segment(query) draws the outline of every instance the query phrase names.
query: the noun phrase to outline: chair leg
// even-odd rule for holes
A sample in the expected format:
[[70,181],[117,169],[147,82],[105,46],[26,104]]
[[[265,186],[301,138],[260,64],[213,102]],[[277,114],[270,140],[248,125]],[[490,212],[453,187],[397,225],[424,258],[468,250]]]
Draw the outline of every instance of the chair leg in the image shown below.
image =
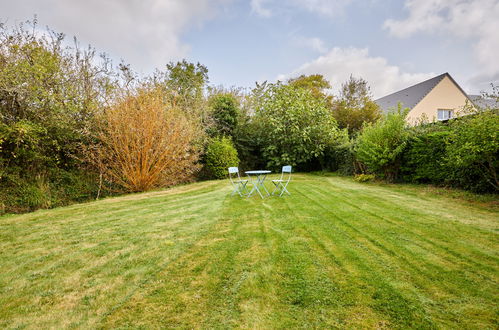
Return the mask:
[[244,195],[249,195],[249,190],[248,192],[247,183],[249,182],[243,182],[245,183],[241,183],[242,187],[242,188],[244,191],[245,192]]
[[288,192],[287,187],[288,183],[285,184],[287,185],[281,184],[282,185],[281,192],[279,196],[280,196],[281,198],[284,193],[285,192],[289,195],[291,195],[289,191]]
[[234,184],[234,189],[231,194],[231,196],[234,196],[236,193],[240,195],[240,197],[244,197],[243,196],[241,193],[241,187],[240,183],[236,183],[238,184]]
[[272,183],[276,186],[275,187],[271,194],[272,194],[273,196],[276,191],[277,190],[278,190],[279,183],[274,182]]

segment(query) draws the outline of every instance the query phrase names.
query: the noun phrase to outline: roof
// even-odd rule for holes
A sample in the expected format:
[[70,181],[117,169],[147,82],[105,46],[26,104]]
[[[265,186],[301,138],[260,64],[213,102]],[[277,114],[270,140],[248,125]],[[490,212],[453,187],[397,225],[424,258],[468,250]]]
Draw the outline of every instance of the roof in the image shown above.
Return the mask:
[[[458,88],[462,90],[460,87],[452,78],[448,73],[445,73],[440,75],[422,82],[399,91],[388,95],[374,101],[380,106],[380,107],[384,112],[388,112],[392,108],[397,108],[399,102],[402,103],[402,107],[411,109],[415,107],[435,86],[447,76],[455,83]],[[466,93],[462,92],[466,95]]]
[[484,109],[491,108],[499,108],[499,100],[494,98],[486,97],[485,97],[481,95],[468,95],[470,99],[476,107]]

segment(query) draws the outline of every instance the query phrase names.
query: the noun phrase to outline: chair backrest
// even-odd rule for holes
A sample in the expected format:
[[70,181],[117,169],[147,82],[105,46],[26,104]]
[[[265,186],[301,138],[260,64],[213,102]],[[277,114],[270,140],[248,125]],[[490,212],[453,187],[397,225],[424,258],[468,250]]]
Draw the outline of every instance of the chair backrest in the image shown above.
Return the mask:
[[284,174],[286,173],[287,175],[287,179],[284,181],[290,181],[291,177],[292,166],[288,165],[282,167],[281,180],[285,179],[284,178]]
[[228,169],[229,175],[229,179],[234,185],[234,180],[236,179],[240,180],[239,172],[238,167],[229,167]]

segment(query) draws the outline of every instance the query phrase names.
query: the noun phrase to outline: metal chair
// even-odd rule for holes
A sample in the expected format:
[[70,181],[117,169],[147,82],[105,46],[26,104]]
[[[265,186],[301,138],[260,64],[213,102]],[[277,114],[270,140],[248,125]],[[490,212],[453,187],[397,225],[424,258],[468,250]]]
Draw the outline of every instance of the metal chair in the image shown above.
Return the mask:
[[[287,187],[291,179],[291,176],[292,166],[288,165],[282,167],[282,171],[280,179],[274,180],[272,180],[272,182],[275,186],[275,188],[272,193],[273,196],[275,194],[274,193],[278,192],[280,197],[286,192],[287,194],[291,195],[289,191],[288,192]],[[285,176],[286,173],[286,178]]]
[[[236,193],[237,193],[242,197],[249,194],[249,193],[246,186],[249,180],[245,180],[240,178],[238,167],[229,167],[228,169],[229,175],[229,179],[234,189],[231,195],[232,196]],[[241,192],[245,192],[244,194]]]

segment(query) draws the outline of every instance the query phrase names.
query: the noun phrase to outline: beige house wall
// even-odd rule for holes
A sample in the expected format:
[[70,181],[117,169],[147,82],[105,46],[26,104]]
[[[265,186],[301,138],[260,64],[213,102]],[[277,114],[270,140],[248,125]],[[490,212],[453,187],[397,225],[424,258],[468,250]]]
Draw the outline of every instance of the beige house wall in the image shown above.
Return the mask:
[[432,122],[437,121],[438,109],[443,109],[454,110],[454,116],[459,116],[468,99],[466,95],[455,84],[450,78],[446,76],[408,113],[406,119],[409,124],[415,125],[422,119]]

